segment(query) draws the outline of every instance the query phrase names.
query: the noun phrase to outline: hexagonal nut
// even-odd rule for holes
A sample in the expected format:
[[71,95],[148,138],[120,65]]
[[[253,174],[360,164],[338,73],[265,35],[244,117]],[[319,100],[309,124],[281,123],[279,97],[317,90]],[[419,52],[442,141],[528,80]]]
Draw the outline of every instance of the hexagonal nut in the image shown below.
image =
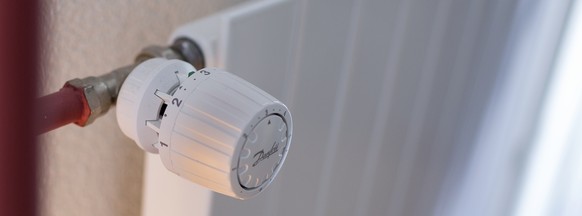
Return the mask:
[[91,123],[98,117],[106,113],[111,105],[111,97],[108,90],[106,85],[97,78],[95,77],[89,77],[82,79],[74,79],[67,82],[67,84],[74,87],[82,90],[84,94],[86,101],[90,111],[89,117],[83,122],[76,123],[81,126],[87,125]]

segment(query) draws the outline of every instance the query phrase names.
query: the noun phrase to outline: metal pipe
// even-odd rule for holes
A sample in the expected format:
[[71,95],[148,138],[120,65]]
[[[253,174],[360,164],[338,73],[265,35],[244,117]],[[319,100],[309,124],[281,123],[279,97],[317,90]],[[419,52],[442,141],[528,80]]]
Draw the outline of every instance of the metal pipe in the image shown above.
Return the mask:
[[[84,126],[92,123],[93,121],[107,112],[111,106],[115,104],[119,91],[123,83],[126,78],[136,65],[150,58],[157,58],[178,59],[186,61],[198,68],[203,68],[205,64],[203,55],[199,46],[189,39],[179,38],[171,45],[166,47],[156,46],[150,46],[143,49],[137,56],[134,64],[119,68],[109,73],[95,77],[92,76],[80,79],[75,79],[68,81],[63,89],[68,88],[67,93],[54,93],[50,95],[39,98],[39,102],[45,111],[38,118],[42,120],[38,132],[43,133],[73,122],[80,126]],[[50,100],[58,100],[64,103],[59,103]],[[55,96],[67,98],[55,99]],[[80,94],[80,98],[72,93]],[[79,108],[80,103],[83,109]],[[79,116],[79,112],[83,113]]]
[[77,89],[70,86],[65,86],[59,91],[42,97],[37,100],[38,107],[42,108],[37,113],[36,119],[38,120],[36,129],[38,133],[43,133],[60,127],[70,123],[81,121],[84,117],[84,112],[86,116],[88,111],[89,110],[85,110],[84,102],[85,98],[83,93]]

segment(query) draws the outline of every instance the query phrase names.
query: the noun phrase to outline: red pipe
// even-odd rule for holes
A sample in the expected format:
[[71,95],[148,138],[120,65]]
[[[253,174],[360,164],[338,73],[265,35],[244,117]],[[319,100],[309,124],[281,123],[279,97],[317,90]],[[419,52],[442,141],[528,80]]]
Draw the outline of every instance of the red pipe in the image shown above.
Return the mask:
[[37,100],[37,104],[40,109],[37,113],[37,118],[39,122],[37,122],[37,133],[44,133],[73,122],[78,123],[89,117],[90,112],[89,108],[86,102],[86,100],[82,90],[66,84],[60,91],[42,97]]
[[32,0],[12,1],[11,0],[0,1],[0,132],[0,215],[37,215],[37,153],[36,136],[34,130],[34,120],[37,74],[39,63],[39,56],[38,52],[40,31],[38,27],[39,15],[38,1]]

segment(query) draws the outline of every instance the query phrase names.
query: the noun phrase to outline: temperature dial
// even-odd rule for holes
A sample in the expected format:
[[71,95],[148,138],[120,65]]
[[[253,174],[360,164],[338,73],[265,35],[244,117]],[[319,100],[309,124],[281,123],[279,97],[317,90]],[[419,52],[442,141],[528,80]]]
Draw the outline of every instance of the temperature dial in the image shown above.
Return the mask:
[[285,105],[267,93],[244,80],[228,72],[209,68],[197,70],[191,65],[183,61],[162,59],[157,58],[146,61],[137,66],[128,76],[121,89],[117,101],[117,115],[118,123],[123,132],[147,152],[158,153],[165,167],[176,174],[219,193],[240,199],[249,198],[264,190],[272,181],[283,164],[290,145],[292,133],[292,121],[291,114]]

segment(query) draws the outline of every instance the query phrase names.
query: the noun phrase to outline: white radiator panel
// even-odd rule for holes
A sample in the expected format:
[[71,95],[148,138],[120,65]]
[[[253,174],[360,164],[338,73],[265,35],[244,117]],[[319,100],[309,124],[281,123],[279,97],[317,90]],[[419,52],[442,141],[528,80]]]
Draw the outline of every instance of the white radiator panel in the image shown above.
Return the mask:
[[[202,215],[465,215],[468,209],[489,209],[480,214],[506,215],[510,209],[508,200],[515,191],[483,186],[477,190],[472,176],[466,176],[477,147],[489,109],[495,109],[496,92],[500,79],[506,78],[514,44],[520,33],[515,26],[534,15],[527,10],[518,10],[524,0],[290,0],[250,2],[249,10],[231,9],[229,15],[217,14],[221,19],[210,18],[189,29],[201,29],[205,26],[220,26],[192,37],[203,37],[205,53],[209,53],[211,66],[223,67],[264,89],[287,104],[292,112],[295,124],[293,143],[284,166],[271,186],[254,199],[241,201],[202,190],[195,186],[176,185],[191,189],[179,191],[172,189],[171,193],[196,193],[208,207],[202,211],[198,205],[181,206]],[[475,191],[493,191],[488,197],[479,197],[480,202],[470,202],[477,195]],[[529,90],[542,91],[541,81],[520,93],[530,97]],[[156,195],[172,196],[163,191],[156,191]],[[146,206],[153,195],[149,195],[146,188]],[[512,176],[501,180],[510,185]],[[537,71],[542,78],[548,70]],[[186,34],[182,28],[174,36]],[[534,111],[530,110],[524,116],[531,117]],[[505,163],[511,154],[505,154]]]

